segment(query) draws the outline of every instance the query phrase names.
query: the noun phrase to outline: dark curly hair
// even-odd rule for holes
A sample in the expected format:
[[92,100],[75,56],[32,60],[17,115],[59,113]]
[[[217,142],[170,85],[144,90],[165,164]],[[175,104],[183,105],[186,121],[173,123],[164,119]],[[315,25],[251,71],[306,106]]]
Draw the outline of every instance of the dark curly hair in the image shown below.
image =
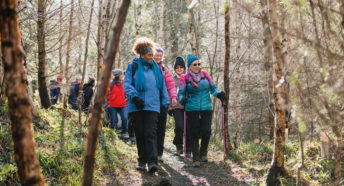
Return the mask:
[[133,52],[137,55],[141,55],[139,56],[146,54],[148,52],[147,47],[149,47],[153,52],[154,50],[154,43],[151,39],[144,37],[143,37],[136,39],[136,40],[134,44],[133,49],[132,48]]

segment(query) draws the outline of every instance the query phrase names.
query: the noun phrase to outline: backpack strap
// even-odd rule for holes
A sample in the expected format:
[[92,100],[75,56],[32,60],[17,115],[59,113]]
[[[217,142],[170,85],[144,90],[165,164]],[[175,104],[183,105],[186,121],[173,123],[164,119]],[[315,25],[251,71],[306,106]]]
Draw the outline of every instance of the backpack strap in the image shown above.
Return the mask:
[[112,79],[111,81],[110,92],[109,90],[110,94],[110,99],[112,99],[112,89],[114,85],[114,83]]
[[164,77],[166,73],[164,65],[162,65],[162,73]]
[[138,64],[133,62],[132,65],[132,76],[133,78],[135,74],[138,67]]

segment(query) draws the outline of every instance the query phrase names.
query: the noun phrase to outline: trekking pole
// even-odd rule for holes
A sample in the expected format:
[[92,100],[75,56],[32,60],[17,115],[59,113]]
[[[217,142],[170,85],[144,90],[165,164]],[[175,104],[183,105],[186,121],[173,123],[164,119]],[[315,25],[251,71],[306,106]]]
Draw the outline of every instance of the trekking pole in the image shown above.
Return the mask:
[[224,103],[221,99],[221,103],[222,107],[221,105],[222,115],[222,128],[223,142],[224,159],[225,161],[226,155],[226,144],[225,137],[224,122]]
[[186,112],[184,109],[184,131],[183,135],[184,139],[184,161],[186,164]]

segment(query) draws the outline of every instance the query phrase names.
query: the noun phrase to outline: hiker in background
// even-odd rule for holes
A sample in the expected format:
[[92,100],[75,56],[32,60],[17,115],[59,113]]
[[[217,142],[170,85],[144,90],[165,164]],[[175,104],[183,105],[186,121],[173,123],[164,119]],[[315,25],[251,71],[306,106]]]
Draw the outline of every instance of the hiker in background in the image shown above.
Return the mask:
[[57,80],[51,80],[50,83],[51,88],[50,89],[50,98],[52,105],[57,104],[58,100],[61,90],[60,85],[61,87],[62,79],[63,79],[61,75],[57,76]]
[[82,89],[82,109],[85,114],[87,114],[89,111],[89,109],[91,101],[93,94],[94,93],[93,88],[95,84],[95,79],[93,76],[91,79],[90,77],[88,83],[84,84],[83,88]]
[[123,71],[119,69],[116,69],[112,71],[113,77],[113,78],[109,84],[107,90],[106,94],[106,98],[108,101],[108,111],[110,118],[110,128],[115,128],[115,126],[117,130],[118,117],[117,114],[119,113],[120,116],[122,121],[121,126],[121,136],[122,138],[126,138],[126,134],[128,125],[128,119],[127,104],[126,97],[123,86],[123,82],[124,76]]
[[[190,53],[187,57],[188,74],[182,76],[180,82],[178,96],[181,104],[185,105],[186,116],[187,122],[190,126],[191,142],[193,158],[193,166],[198,167],[200,166],[200,161],[207,162],[208,160],[207,156],[208,146],[211,134],[212,109],[210,95],[209,91],[216,97],[223,101],[225,98],[225,92],[219,92],[211,78],[207,72],[201,68],[201,64],[197,56]],[[199,148],[199,140],[201,137],[201,145]]]
[[71,83],[69,93],[68,104],[72,106],[70,107],[74,110],[78,110],[78,105],[77,100],[79,95],[79,91],[81,79],[80,77],[77,77],[76,80]]
[[148,163],[148,169],[151,174],[157,171],[157,140],[156,129],[161,106],[167,107],[169,104],[167,91],[160,68],[153,60],[153,42],[147,38],[138,38],[135,43],[133,49],[134,53],[139,56],[133,59],[131,65],[129,63],[124,80],[124,89],[126,93],[128,101],[128,112],[133,124],[136,138],[136,142],[138,153],[138,163],[137,170],[146,170],[146,166]]
[[[158,47],[155,52],[154,56],[154,60],[158,65],[162,72],[163,76],[165,82],[171,105],[174,106],[178,103],[177,98],[177,94],[174,81],[169,71],[163,64],[163,57],[164,53],[163,49]],[[165,132],[166,128],[167,114],[168,108],[161,105],[160,109],[160,113],[158,118],[157,133],[157,143],[158,161],[162,161],[162,157],[163,153],[164,145]]]
[[[175,106],[171,105],[170,105],[168,109],[168,113],[169,115],[174,117],[175,124],[175,128],[174,130],[175,136],[173,140],[173,144],[175,145],[177,150],[177,154],[183,154],[183,143],[184,123],[184,106],[178,102]],[[181,76],[185,74],[185,68],[186,70],[184,58],[179,56],[175,59],[174,68],[174,70],[175,74],[173,78],[177,91],[179,90],[180,78]],[[191,149],[189,143],[190,143],[190,139],[189,131],[188,127],[186,127],[187,135],[186,133],[187,140],[186,138],[187,144],[186,153],[187,153],[189,157],[191,153]]]

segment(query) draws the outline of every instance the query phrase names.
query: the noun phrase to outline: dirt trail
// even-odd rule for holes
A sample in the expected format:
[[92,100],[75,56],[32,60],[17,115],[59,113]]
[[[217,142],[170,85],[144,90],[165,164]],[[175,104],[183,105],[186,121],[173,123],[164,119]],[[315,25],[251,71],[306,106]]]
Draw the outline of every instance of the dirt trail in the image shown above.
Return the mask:
[[208,156],[209,162],[201,164],[201,167],[197,168],[192,167],[191,164],[192,163],[191,158],[185,165],[182,154],[179,156],[175,154],[175,146],[171,142],[173,137],[169,136],[166,136],[165,143],[165,148],[163,158],[164,162],[159,164],[158,172],[154,174],[150,174],[146,172],[140,172],[135,170],[137,163],[136,161],[130,161],[129,170],[128,175],[124,176],[119,180],[119,184],[124,185],[171,185],[175,186],[196,185],[205,185],[203,186],[212,185],[249,185],[243,181],[245,178],[241,179],[234,175],[238,174],[238,168],[233,168],[237,171],[232,172],[233,167],[231,168],[228,163],[224,163],[221,154],[217,153],[209,152]]

